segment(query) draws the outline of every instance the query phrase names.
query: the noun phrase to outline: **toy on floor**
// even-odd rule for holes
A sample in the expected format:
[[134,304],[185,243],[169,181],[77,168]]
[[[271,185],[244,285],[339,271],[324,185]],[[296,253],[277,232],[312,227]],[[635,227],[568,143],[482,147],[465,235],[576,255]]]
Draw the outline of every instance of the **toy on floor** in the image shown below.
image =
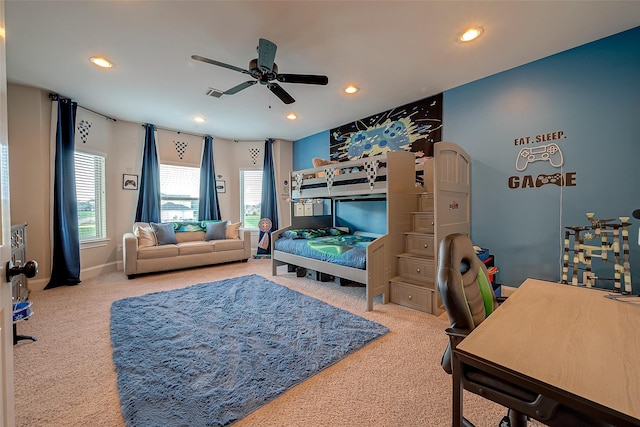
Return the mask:
[[[608,280],[614,282],[615,292],[632,293],[628,235],[629,217],[619,217],[620,222],[612,222],[616,219],[594,219],[594,213],[586,213],[591,226],[569,226],[565,227],[562,279],[562,283],[568,283],[569,268],[573,269],[571,285],[578,285],[578,271],[583,269],[582,278],[582,284],[588,287],[596,286],[596,280]],[[592,270],[592,260],[594,256],[606,263],[613,262],[613,278],[598,277]],[[585,244],[585,240],[591,240],[600,238],[600,245],[591,245]],[[609,259],[609,251],[613,251],[613,260]],[[624,291],[622,291],[621,278],[624,278]],[[570,252],[574,253],[570,264]],[[621,242],[622,244],[622,258],[620,252]],[[570,243],[573,237],[573,244]]]

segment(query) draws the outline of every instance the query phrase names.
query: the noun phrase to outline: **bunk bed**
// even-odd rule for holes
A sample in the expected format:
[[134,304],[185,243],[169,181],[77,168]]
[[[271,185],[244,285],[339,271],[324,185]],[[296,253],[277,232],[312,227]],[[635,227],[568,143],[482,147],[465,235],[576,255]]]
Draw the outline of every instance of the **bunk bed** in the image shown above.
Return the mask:
[[[419,194],[428,191],[433,191],[435,158],[417,164],[414,152],[394,151],[382,155],[290,172],[291,225],[272,232],[272,275],[277,275],[279,267],[285,265],[299,267],[366,285],[366,309],[372,311],[374,298],[382,294],[382,303],[390,302],[390,279],[396,275],[396,257],[405,251],[405,234],[412,229],[413,213],[418,210]],[[365,200],[384,200],[386,204],[386,232],[382,234],[371,234],[369,230],[349,230],[348,236],[336,231],[336,205]],[[353,266],[326,256],[342,252],[358,252],[364,253],[365,265]],[[300,200],[319,200],[328,200],[329,208],[324,212],[305,212],[297,209]],[[294,243],[289,240],[304,240],[307,246],[321,246],[320,256],[305,254],[283,247]],[[342,250],[331,245],[342,239],[347,240],[349,246]],[[447,145],[448,149],[458,150],[458,146],[452,143],[437,143]],[[320,241],[306,240],[299,237],[320,237]],[[352,236],[357,236],[358,244],[354,244]]]

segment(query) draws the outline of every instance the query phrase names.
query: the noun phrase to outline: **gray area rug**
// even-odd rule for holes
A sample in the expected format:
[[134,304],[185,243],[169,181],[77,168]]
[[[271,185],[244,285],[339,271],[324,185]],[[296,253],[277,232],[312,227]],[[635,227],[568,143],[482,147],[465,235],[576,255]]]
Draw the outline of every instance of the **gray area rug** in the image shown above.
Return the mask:
[[234,423],[287,390],[388,332],[386,327],[287,288],[256,274],[114,301],[111,307],[111,338],[118,390],[124,417],[128,426],[222,426]]

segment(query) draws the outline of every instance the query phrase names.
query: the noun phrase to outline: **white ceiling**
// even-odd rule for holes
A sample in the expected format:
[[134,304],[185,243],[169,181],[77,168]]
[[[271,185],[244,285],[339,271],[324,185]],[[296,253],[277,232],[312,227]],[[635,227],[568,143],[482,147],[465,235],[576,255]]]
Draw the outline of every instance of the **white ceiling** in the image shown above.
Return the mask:
[[[417,100],[464,84],[640,25],[640,1],[195,1],[29,1],[5,0],[7,63],[8,81],[42,88],[73,98],[82,106],[118,119],[141,123],[152,123],[162,128],[237,140],[261,140],[268,137],[294,140]],[[248,79],[244,74],[190,59],[193,53],[246,69],[250,60],[256,57],[256,47],[261,36],[277,44],[276,62],[281,73],[328,75],[329,85],[281,84],[297,101],[287,107],[265,87],[257,84],[234,95],[215,98],[204,95],[210,87],[224,91]],[[456,42],[456,35],[469,25],[481,25],[485,31],[483,38],[466,45]],[[102,54],[115,63],[114,69],[102,70],[89,63],[88,57]],[[357,95],[346,96],[341,90],[350,82],[362,88]],[[195,115],[205,116],[208,122],[198,125],[191,120]],[[284,117],[291,110],[300,116],[292,123]]]

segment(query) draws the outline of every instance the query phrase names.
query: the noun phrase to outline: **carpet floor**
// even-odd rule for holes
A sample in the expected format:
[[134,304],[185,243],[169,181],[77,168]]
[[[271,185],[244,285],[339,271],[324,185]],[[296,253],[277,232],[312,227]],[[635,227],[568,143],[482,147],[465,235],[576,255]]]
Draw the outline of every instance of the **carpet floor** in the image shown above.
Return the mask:
[[[143,276],[128,281],[121,270],[83,281],[79,286],[31,292],[34,316],[18,325],[18,334],[37,336],[38,342],[23,341],[14,347],[14,369],[16,426],[23,427],[125,426],[118,396],[109,330],[111,304],[116,300],[249,274],[258,274],[285,286],[386,326],[389,333],[299,384],[234,424],[239,427],[252,426],[408,426],[447,427],[451,425],[451,378],[440,368],[440,359],[447,342],[444,330],[448,325],[448,320],[392,304],[375,304],[373,312],[365,312],[366,302],[363,288],[340,286],[332,282],[320,282],[298,277],[282,268],[276,277],[271,276],[271,259],[251,259],[246,263],[235,263]],[[506,409],[465,391],[465,415],[479,427],[495,427]]]

